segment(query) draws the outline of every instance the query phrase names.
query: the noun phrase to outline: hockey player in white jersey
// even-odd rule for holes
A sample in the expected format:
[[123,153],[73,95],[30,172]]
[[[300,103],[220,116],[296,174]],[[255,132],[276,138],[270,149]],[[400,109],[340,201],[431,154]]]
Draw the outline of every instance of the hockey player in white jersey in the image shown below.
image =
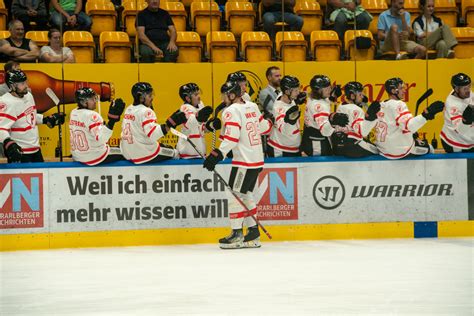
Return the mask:
[[46,124],[51,128],[64,123],[64,113],[55,113],[50,116],[45,117],[37,112],[33,95],[29,91],[26,74],[20,70],[14,70],[6,74],[6,82],[10,90],[0,98],[0,143],[3,143],[3,149],[9,163],[22,162],[44,162],[39,142],[38,124]]
[[115,99],[111,104],[108,113],[108,122],[105,124],[103,119],[100,114],[95,111],[98,97],[96,93],[93,89],[87,87],[78,89],[75,93],[75,100],[77,103],[77,107],[71,111],[69,123],[70,137],[70,147],[73,160],[90,166],[95,165],[108,163],[125,159],[118,150],[110,147],[107,143],[112,135],[114,126],[120,119],[125,107],[125,104],[122,99]]
[[334,154],[354,158],[358,158],[378,154],[376,146],[364,139],[376,124],[377,114],[380,109],[380,103],[376,101],[370,105],[365,114],[362,108],[367,101],[367,97],[363,93],[363,85],[359,82],[354,81],[346,84],[344,88],[346,102],[340,105],[337,109],[337,113],[341,113],[346,114],[349,120],[347,125],[344,127],[335,126],[336,131],[331,135],[331,141]]
[[376,145],[381,155],[389,159],[398,159],[406,157],[410,155],[424,155],[433,151],[432,147],[424,141],[414,139],[413,134],[420,128],[425,125],[428,120],[434,119],[435,115],[443,110],[444,106],[444,102],[438,101],[434,102],[425,109],[421,115],[413,117],[406,104],[403,100],[405,96],[406,90],[404,82],[399,78],[390,78],[385,83],[385,88],[389,96],[389,100],[381,102],[381,106],[380,110],[377,114],[378,120],[375,128],[376,134]]
[[156,115],[152,108],[152,105],[154,96],[153,89],[150,83],[144,82],[139,82],[133,85],[131,90],[134,101],[133,104],[128,106],[125,111],[122,123],[121,142],[120,146],[124,157],[135,164],[141,164],[149,162],[156,162],[179,157],[178,151],[158,142],[169,130],[170,127],[175,128],[186,121],[186,117],[184,113],[178,110],[169,117],[164,124],[160,125],[156,123]]
[[447,153],[460,152],[474,152],[474,94],[471,89],[472,89],[471,77],[463,73],[458,73],[452,77],[451,82],[453,90],[446,99],[444,115],[444,124],[440,136],[443,147]]
[[[224,84],[221,89],[223,101],[230,106],[224,109],[222,114],[223,122],[223,136],[221,144],[208,155],[204,162],[204,167],[210,171],[214,170],[217,163],[223,160],[229,151],[233,151],[232,167],[230,175],[229,184],[233,191],[247,207],[249,212],[243,208],[233,195],[229,194],[229,205],[230,219],[232,231],[230,235],[219,240],[220,247],[224,249],[235,248],[251,248],[260,247],[260,233],[257,224],[251,215],[256,216],[257,210],[256,203],[252,193],[264,164],[264,158],[261,141],[261,135],[269,132],[271,128],[271,122],[265,119],[255,103],[245,101],[241,98],[242,92],[240,85],[236,82],[230,81]],[[243,237],[243,225],[248,228],[247,234]]]
[[343,113],[331,112],[331,99],[335,100],[341,95],[340,86],[332,86],[330,78],[324,75],[315,75],[310,82],[311,93],[307,103],[304,118],[304,123],[303,138],[301,146],[301,150],[308,156],[325,156],[333,154],[330,139],[335,130],[335,126],[345,127],[349,121],[348,116]]
[[301,142],[300,123],[299,119],[301,114],[299,106],[306,101],[306,93],[300,90],[300,82],[296,77],[290,76],[284,76],[280,82],[281,91],[282,93],[273,104],[272,116],[276,119],[267,142],[267,155],[270,157],[281,157],[300,156],[300,146]]
[[[188,83],[179,87],[179,94],[184,103],[180,106],[180,111],[186,114],[186,121],[181,127],[181,132],[191,139],[202,155],[206,155],[206,151],[205,132],[212,132],[221,128],[221,122],[219,118],[208,119],[213,111],[211,106],[206,106],[201,102],[200,89],[198,85],[194,83]],[[180,157],[184,159],[197,158],[201,157],[191,145],[185,140],[179,137],[177,147]]]
[[248,84],[246,76],[241,72],[237,71],[238,72],[230,73],[227,77],[227,82],[232,81],[239,83],[240,86],[242,91],[242,96],[241,96],[244,101],[252,102],[250,95],[247,92],[247,84]]

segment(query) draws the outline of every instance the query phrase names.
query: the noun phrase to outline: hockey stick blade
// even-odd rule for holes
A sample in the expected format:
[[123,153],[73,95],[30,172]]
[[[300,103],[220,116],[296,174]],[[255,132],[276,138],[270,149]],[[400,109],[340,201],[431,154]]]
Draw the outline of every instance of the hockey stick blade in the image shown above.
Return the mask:
[[48,96],[54,103],[57,107],[60,103],[60,101],[59,99],[52,89],[48,87],[45,91]]
[[418,112],[420,104],[422,103],[429,97],[433,94],[433,90],[432,88],[428,88],[430,89],[426,90],[424,94],[420,96],[416,103],[415,116],[418,115]]

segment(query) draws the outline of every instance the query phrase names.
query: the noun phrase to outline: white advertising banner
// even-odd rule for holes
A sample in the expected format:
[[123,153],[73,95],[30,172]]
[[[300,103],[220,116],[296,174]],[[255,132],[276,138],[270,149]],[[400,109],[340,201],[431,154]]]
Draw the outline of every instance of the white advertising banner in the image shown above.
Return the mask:
[[[0,169],[0,234],[124,230],[199,227],[228,227],[229,201],[231,197],[217,177],[199,165],[179,163],[147,166],[82,167],[37,169]],[[254,193],[258,204],[258,217],[268,224],[288,225],[303,224],[414,221],[468,220],[467,177],[467,159],[433,160],[332,162],[267,163],[260,177]],[[232,166],[222,163],[216,168],[226,180]]]

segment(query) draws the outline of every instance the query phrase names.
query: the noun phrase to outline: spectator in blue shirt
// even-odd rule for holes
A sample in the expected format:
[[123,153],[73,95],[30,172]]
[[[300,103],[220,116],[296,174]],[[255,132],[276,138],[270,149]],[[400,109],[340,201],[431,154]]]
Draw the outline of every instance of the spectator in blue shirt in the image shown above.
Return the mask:
[[404,10],[404,0],[392,0],[390,9],[386,10],[380,14],[378,22],[378,33],[377,35],[380,42],[380,48],[383,53],[391,51],[395,51],[397,60],[409,57],[405,54],[401,54],[401,51],[405,51],[408,53],[414,53],[416,54],[415,58],[424,58],[426,51],[425,47],[409,40],[410,30],[410,14]]

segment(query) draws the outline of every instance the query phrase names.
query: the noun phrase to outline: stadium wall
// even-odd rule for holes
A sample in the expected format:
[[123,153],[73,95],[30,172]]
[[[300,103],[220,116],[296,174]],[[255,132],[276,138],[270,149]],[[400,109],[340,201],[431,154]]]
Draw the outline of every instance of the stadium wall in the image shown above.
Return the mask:
[[[229,198],[222,183],[211,173],[202,168],[202,160],[175,160],[157,164],[135,166],[127,162],[118,162],[106,167],[85,167],[78,163],[0,164],[0,247],[1,251],[52,248],[213,243],[229,231],[228,212]],[[273,241],[315,240],[324,239],[443,237],[474,236],[474,154],[438,154],[392,162],[377,156],[357,160],[331,157],[275,158],[266,160],[265,168],[260,176],[255,194],[258,201],[258,216],[273,236]],[[216,168],[227,179],[231,166],[227,160]]]

